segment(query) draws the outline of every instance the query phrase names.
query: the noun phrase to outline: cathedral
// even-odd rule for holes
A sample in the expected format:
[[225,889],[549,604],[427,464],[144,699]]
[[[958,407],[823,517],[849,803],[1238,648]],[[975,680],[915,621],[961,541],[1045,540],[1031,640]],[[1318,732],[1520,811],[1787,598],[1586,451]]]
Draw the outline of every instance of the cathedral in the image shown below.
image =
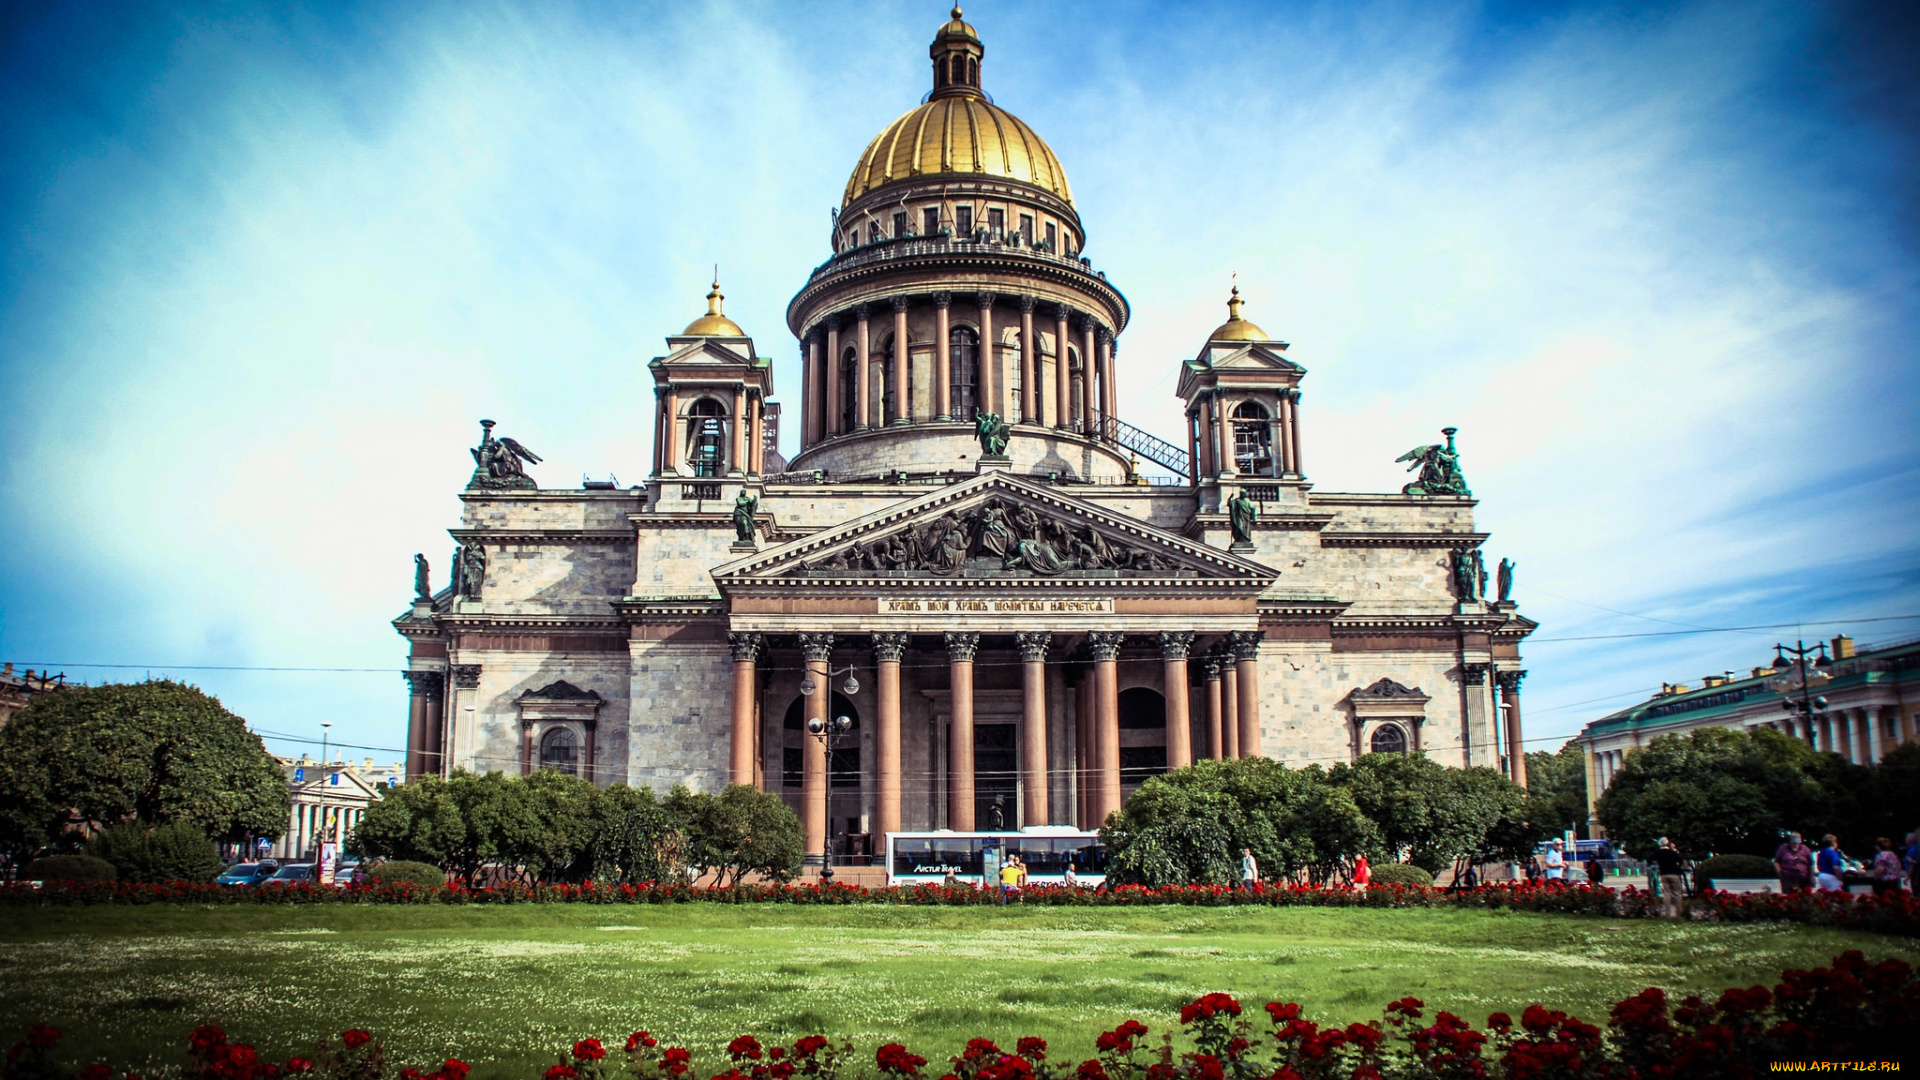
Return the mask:
[[393,624],[409,645],[408,774],[559,769],[599,782],[711,790],[742,783],[782,795],[804,820],[809,858],[860,859],[892,831],[1098,825],[1144,780],[1203,758],[1270,757],[1293,766],[1349,762],[1366,753],[1421,753],[1448,765],[1497,767],[1523,784],[1520,642],[1536,625],[1517,614],[1504,561],[1493,597],[1453,434],[1407,455],[1418,476],[1399,493],[1316,492],[1305,469],[1304,365],[1246,314],[1237,290],[1177,374],[1185,444],[1157,439],[1117,414],[1118,357],[1130,302],[1081,252],[1087,235],[1062,164],[1046,141],[983,91],[984,44],[957,7],[930,44],[931,93],[872,139],[848,178],[827,256],[789,302],[786,322],[801,355],[797,456],[780,459],[771,360],[725,312],[717,280],[699,315],[652,360],[655,432],[644,486],[538,487],[535,453],[485,422],[457,528],[452,585],[433,592],[421,560],[412,607]]

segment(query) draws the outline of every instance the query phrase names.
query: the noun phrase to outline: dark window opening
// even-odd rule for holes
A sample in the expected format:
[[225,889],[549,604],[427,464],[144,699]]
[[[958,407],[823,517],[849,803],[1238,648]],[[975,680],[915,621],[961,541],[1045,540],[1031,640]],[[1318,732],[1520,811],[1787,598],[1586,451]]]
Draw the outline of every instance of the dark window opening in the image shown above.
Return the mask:
[[1002,209],[988,209],[988,227],[990,235],[997,237],[1001,236],[1005,230],[1005,215]]
[[950,333],[950,407],[954,418],[970,421],[974,418],[978,369],[978,335],[971,327],[954,327]]
[[1000,828],[1010,830],[1018,828],[1018,787],[1016,726],[1012,724],[979,724],[975,729],[976,827],[983,830],[994,830],[994,810],[998,807]]
[[547,732],[541,739],[540,754],[540,767],[553,769],[568,775],[575,775],[577,771],[578,745],[575,734],[568,728],[556,728]]
[[894,375],[896,368],[894,355],[897,345],[893,338],[889,337],[882,348],[885,361],[881,366],[880,377],[881,384],[879,425],[883,425],[891,418],[898,415],[895,411],[895,396]]
[[1244,402],[1235,409],[1233,430],[1236,468],[1243,472],[1261,474],[1270,473],[1272,466],[1272,430],[1266,409],[1256,402]]
[[1022,214],[1019,218],[1021,235],[1024,242],[1030,247],[1034,236],[1034,219],[1032,215]]
[[955,54],[951,59],[951,82],[955,84],[964,84],[966,80],[966,75],[964,63],[965,57],[960,54]]
[[908,220],[908,214],[904,212],[898,212],[893,215],[893,221],[894,239],[904,238],[909,235]]
[[1371,736],[1370,745],[1371,752],[1378,753],[1405,754],[1406,750],[1406,738],[1399,725],[1385,724],[1376,729]]
[[1164,746],[1120,747],[1121,779],[1123,786],[1139,785],[1154,776],[1161,775],[1168,771],[1166,750]]
[[971,207],[962,206],[956,209],[957,233],[962,236],[971,236],[974,230],[973,225],[973,211]]
[[939,233],[940,223],[940,213],[938,208],[928,208],[923,211],[923,233],[928,236],[934,236]]
[[726,462],[726,411],[718,402],[707,397],[693,403],[689,411],[692,446],[688,457],[695,477],[718,478],[724,473]]
[[1119,727],[1123,730],[1163,730],[1166,722],[1165,699],[1157,692],[1147,688],[1136,687],[1122,692],[1118,695]]
[[787,747],[782,750],[782,783],[784,787],[797,789],[803,786],[804,776],[804,748]]
[[1045,223],[1044,237],[1046,246],[1050,251],[1057,250],[1057,228],[1056,224],[1052,222]]
[[849,346],[842,355],[840,378],[840,394],[841,406],[840,429],[842,433],[849,433],[855,430],[857,414],[856,378],[857,358],[857,350]]
[[978,63],[976,59],[969,57],[967,61],[967,84],[971,86],[979,86],[979,80]]

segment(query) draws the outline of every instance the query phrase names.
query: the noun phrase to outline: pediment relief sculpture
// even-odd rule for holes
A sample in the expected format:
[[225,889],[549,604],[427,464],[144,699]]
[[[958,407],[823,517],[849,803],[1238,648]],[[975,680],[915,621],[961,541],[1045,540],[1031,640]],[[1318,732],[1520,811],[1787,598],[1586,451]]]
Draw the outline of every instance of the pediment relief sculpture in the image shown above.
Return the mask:
[[519,700],[554,701],[588,701],[597,702],[603,700],[596,691],[584,690],[564,680],[559,680],[542,688],[525,692]]
[[800,573],[918,572],[953,576],[968,571],[1015,571],[1048,577],[1073,572],[1191,573],[1193,569],[1167,553],[1112,537],[1089,524],[1075,523],[1012,500],[991,497],[972,507],[951,510],[919,525],[913,525],[869,540],[852,543],[802,565]]
[[1356,699],[1389,700],[1397,699],[1402,700],[1424,702],[1431,699],[1418,688],[1410,688],[1396,682],[1389,678],[1382,678],[1364,689],[1354,691],[1351,696]]

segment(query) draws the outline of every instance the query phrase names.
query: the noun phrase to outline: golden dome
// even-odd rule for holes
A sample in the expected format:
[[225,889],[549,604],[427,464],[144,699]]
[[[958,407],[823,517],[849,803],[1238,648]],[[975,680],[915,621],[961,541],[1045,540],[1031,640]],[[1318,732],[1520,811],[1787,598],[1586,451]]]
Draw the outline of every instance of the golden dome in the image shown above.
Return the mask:
[[722,303],[724,296],[720,292],[716,275],[711,291],[707,294],[708,312],[690,323],[683,332],[683,336],[747,337],[745,331],[736,323],[722,314]]
[[936,35],[936,41],[957,37],[978,41],[978,36],[973,27],[962,20],[962,8],[956,4],[951,11],[950,21],[942,26]]
[[938,97],[902,115],[879,134],[865,150],[846,187],[842,208],[865,194],[888,184],[922,177],[995,177],[1025,182],[1051,192],[1072,205],[1071,193],[1062,165],[1047,143],[1018,118],[971,92]]
[[1267,333],[1257,325],[1243,318],[1240,313],[1244,302],[1239,297],[1236,284],[1232,290],[1228,304],[1230,318],[1214,330],[1208,337],[1208,341],[1267,341],[1271,339]]

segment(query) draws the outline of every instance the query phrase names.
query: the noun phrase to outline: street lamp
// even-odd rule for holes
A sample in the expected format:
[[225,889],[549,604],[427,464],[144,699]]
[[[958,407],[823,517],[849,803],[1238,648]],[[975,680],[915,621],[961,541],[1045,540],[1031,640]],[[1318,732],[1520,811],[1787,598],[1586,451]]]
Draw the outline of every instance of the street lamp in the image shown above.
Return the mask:
[[[1830,682],[1832,677],[1821,669],[1831,665],[1823,643],[1808,648],[1801,640],[1793,648],[1776,643],[1775,669],[1787,672],[1769,679],[1766,683],[1768,689],[1784,695],[1781,704],[1782,709],[1792,715],[1797,729],[1803,722],[1809,743],[1817,747],[1813,726],[1814,715],[1825,713],[1829,703],[1826,697],[1813,694],[1812,689]],[[1798,697],[1791,696],[1797,689]],[[1786,659],[1790,653],[1794,659]]]
[[[820,740],[823,748],[824,763],[822,792],[823,850],[821,854],[822,880],[829,883],[832,879],[831,854],[832,821],[830,811],[831,801],[832,757],[835,741],[849,733],[853,725],[852,718],[841,714],[830,721],[819,716],[807,719],[806,730],[809,735]],[[857,682],[849,676],[848,685],[857,689]]]
[[320,883],[325,845],[328,841],[328,832],[332,824],[327,811],[327,782],[330,766],[330,753],[328,747],[328,738],[332,722],[323,720],[323,751],[321,757],[318,785],[319,789],[319,800],[320,827],[316,832],[317,839],[313,854],[313,878],[315,885]]

